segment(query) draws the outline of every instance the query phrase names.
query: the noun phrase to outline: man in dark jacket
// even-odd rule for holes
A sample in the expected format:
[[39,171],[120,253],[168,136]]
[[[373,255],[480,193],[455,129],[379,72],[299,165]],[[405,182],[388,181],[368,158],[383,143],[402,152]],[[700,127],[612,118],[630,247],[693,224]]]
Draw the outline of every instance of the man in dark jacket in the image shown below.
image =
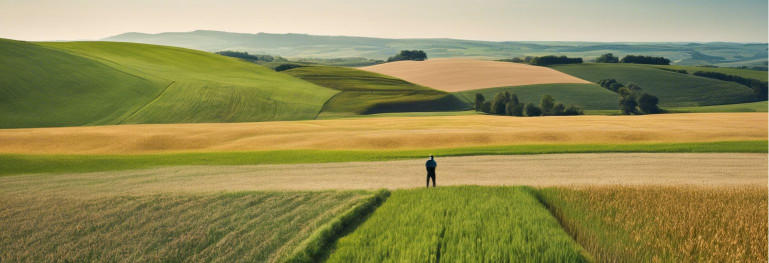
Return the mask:
[[433,182],[433,186],[434,188],[436,184],[435,182],[436,178],[436,174],[435,172],[437,165],[436,161],[434,159],[433,155],[429,155],[430,159],[426,162],[427,176],[427,187],[429,187],[429,184],[431,177]]

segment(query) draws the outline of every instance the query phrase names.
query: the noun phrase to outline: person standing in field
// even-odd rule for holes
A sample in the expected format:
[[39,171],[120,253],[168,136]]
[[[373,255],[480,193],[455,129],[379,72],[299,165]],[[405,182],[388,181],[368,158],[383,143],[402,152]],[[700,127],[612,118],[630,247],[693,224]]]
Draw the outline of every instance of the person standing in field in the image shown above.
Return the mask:
[[426,162],[427,176],[427,187],[429,187],[430,179],[432,179],[433,183],[433,187],[437,186],[436,185],[435,180],[436,182],[436,175],[435,171],[437,166],[437,162],[434,160],[434,156],[430,154],[429,158],[431,159]]

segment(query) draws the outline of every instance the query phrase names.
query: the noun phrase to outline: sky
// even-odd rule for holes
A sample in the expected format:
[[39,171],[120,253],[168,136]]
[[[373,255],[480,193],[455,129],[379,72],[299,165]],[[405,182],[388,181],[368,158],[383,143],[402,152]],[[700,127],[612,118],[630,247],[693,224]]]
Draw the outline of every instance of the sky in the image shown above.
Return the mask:
[[0,38],[35,41],[46,40],[95,40],[127,32],[140,32],[149,33],[194,31],[199,29],[246,33],[303,33],[319,35],[339,35],[393,38],[447,38],[501,41],[588,41],[611,42],[625,41],[642,42],[767,42],[768,34],[767,0],[474,0],[268,0],[217,0],[0,0]]

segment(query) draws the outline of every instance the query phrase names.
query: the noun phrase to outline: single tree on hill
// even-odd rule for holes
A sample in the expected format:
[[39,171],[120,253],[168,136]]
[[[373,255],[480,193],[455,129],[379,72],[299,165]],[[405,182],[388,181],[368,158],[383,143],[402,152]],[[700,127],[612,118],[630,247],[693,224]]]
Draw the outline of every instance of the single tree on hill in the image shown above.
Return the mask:
[[662,112],[662,111],[658,106],[659,99],[655,96],[647,93],[644,93],[637,97],[638,108],[639,106],[640,111],[646,114],[654,114]]
[[553,114],[553,110],[555,103],[555,99],[550,95],[543,95],[541,98],[540,104],[540,108],[541,108],[543,114],[548,115],[549,115]]
[[611,53],[605,53],[607,54],[603,54],[597,58],[596,58],[595,62],[598,63],[617,63],[619,62],[619,58],[612,55],[614,54]]

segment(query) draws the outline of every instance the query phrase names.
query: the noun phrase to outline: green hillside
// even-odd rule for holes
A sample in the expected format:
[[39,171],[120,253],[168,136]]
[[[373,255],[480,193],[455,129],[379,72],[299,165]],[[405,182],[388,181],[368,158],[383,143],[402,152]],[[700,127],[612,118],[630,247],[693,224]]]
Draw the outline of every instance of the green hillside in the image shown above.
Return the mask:
[[235,122],[310,119],[317,115],[323,105],[336,91],[314,85],[287,75],[278,73],[264,67],[239,60],[205,52],[171,47],[140,44],[105,42],[55,42],[41,44],[88,57],[125,72],[150,79],[162,80],[173,83],[164,90],[162,94],[131,115],[115,121],[121,123],[166,123],[199,122]]
[[451,94],[410,83],[397,78],[351,68],[324,66],[313,66],[292,69],[284,72],[317,85],[341,91],[329,100],[324,106],[320,117],[334,117],[358,114],[368,114],[388,112],[414,112],[462,110],[470,108],[469,103]]
[[625,84],[632,82],[642,87],[644,91],[659,97],[661,106],[676,107],[730,104],[756,101],[752,90],[740,84],[672,72],[640,65],[614,64],[575,64],[573,65],[559,65],[551,67],[557,70],[590,81],[596,82],[602,79],[614,79]]
[[476,93],[482,93],[487,100],[491,100],[496,93],[507,91],[516,94],[521,102],[538,104],[542,96],[547,94],[551,95],[558,101],[567,105],[572,104],[577,105],[585,109],[613,109],[618,108],[618,95],[595,84],[539,84],[535,85],[530,85],[510,87],[502,87],[476,90],[472,90],[454,93],[474,102]]
[[0,105],[0,128],[88,125],[114,123],[130,114],[156,98],[172,81],[134,75],[106,65],[100,62],[59,50],[26,42],[0,39]]
[[710,72],[715,72],[730,75],[740,76],[746,78],[755,79],[765,81],[767,81],[768,77],[767,71],[752,70],[748,69],[730,68],[723,68],[703,67],[691,66],[669,65],[648,65],[648,66],[657,68],[679,70],[685,70],[689,74],[699,71]]

